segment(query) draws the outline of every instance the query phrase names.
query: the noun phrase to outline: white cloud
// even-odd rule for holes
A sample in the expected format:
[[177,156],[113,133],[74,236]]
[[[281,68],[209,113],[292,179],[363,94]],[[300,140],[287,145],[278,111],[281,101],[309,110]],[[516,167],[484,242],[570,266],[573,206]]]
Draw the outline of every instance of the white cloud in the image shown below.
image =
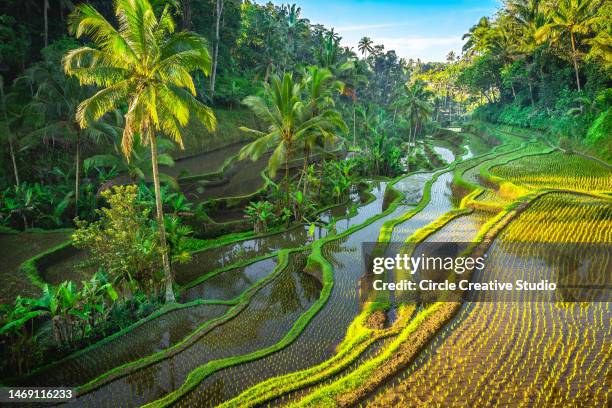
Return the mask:
[[353,31],[361,31],[365,30],[385,28],[398,27],[404,25],[400,23],[386,23],[384,24],[374,24],[352,25],[342,26],[336,27],[336,32]]
[[405,50],[411,52],[418,52],[432,48],[440,48],[444,46],[449,47],[461,46],[462,42],[460,37],[456,36],[451,36],[447,37],[410,37],[388,38],[377,38],[376,42],[384,44],[386,49],[395,49],[396,51]]
[[455,36],[433,37],[390,37],[386,38],[380,37],[373,37],[374,44],[383,44],[386,50],[395,50],[400,57],[409,58],[419,58],[424,61],[445,61],[447,53],[451,50],[459,53],[461,49],[463,42],[460,35]]

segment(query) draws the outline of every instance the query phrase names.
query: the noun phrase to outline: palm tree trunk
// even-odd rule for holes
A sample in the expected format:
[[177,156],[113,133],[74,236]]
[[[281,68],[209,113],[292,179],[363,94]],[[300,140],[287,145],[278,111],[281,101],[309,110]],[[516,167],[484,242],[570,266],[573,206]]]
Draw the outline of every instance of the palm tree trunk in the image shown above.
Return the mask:
[[533,107],[535,103],[534,104],[534,100],[533,93],[532,84],[530,80],[528,80],[528,84],[530,95],[531,106]]
[[80,131],[77,130],[76,149],[76,155],[75,186],[75,217],[78,217],[80,188]]
[[159,231],[160,246],[165,279],[165,299],[166,303],[175,302],[175,297],[173,289],[173,276],[169,261],[168,251],[166,239],[166,234],[164,221],[162,200],[158,168],[157,143],[156,136],[154,130],[150,128],[151,160],[157,213],[157,220]]
[[49,0],[44,0],[43,8],[44,22],[44,47],[48,47],[48,18]]
[[192,30],[191,29],[191,24],[192,20],[191,11],[190,0],[183,0],[182,3],[182,29],[188,31]]
[[223,0],[216,0],[216,14],[215,37],[215,44],[213,65],[211,75],[211,99],[214,98],[216,77],[216,74],[218,62],[218,51],[220,39],[220,21],[223,8]]
[[353,144],[355,147],[356,143],[356,105],[355,98],[353,98]]
[[572,49],[572,56],[573,64],[575,72],[577,87],[577,88],[580,93],[581,89],[581,85],[580,82],[578,65],[577,60],[576,49],[575,44],[575,40],[573,32],[570,32],[571,43]]
[[310,153],[310,149],[308,147],[305,151],[304,166],[302,174],[303,180],[303,200],[304,198],[305,200],[308,181],[307,173],[308,171]]
[[15,153],[14,154],[14,149],[11,136],[9,136],[8,139],[10,155],[11,157],[13,168],[16,183],[16,187],[20,185],[20,181],[19,176]]
[[289,150],[288,148],[285,157],[285,177],[284,175],[285,190],[286,208],[289,209],[290,207],[290,202],[289,181]]

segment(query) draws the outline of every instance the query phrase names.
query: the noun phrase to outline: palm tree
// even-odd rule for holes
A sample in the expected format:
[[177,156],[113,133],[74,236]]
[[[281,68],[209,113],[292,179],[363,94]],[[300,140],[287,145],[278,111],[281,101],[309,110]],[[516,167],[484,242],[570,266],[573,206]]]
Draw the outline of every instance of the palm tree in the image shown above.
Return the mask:
[[373,45],[373,41],[368,37],[366,36],[361,38],[358,44],[358,50],[365,56],[366,53],[370,53],[374,50]]
[[326,68],[331,69],[337,65],[339,61],[340,52],[340,48],[339,44],[340,40],[334,32],[333,28],[332,30],[325,35],[320,38],[320,46],[317,53],[318,64],[322,67]]
[[64,62],[64,68],[67,74],[76,76],[82,85],[96,85],[102,89],[79,105],[76,118],[82,128],[86,128],[106,114],[123,104],[127,105],[122,142],[123,152],[128,159],[137,133],[145,144],[150,144],[153,181],[155,190],[160,247],[165,278],[165,297],[167,302],[174,302],[173,277],[168,256],[158,166],[158,149],[157,132],[162,132],[184,148],[181,131],[188,123],[192,114],[212,131],[217,126],[213,111],[195,98],[196,93],[191,71],[200,70],[206,75],[210,74],[211,62],[206,41],[197,34],[186,32],[175,33],[175,27],[170,6],[166,4],[158,16],[148,0],[116,0],[115,13],[119,22],[119,29],[115,27],[90,5],[80,4],[70,16],[71,29],[78,38],[85,35],[94,43],[96,47],[82,47],[67,53]]
[[311,152],[315,149],[325,147],[326,143],[334,141],[337,138],[333,131],[338,130],[347,131],[347,127],[339,113],[334,108],[334,101],[331,94],[334,92],[342,93],[344,86],[342,82],[336,80],[331,71],[327,69],[314,66],[309,68],[303,82],[303,87],[306,93],[306,107],[312,119],[321,116],[328,119],[321,122],[320,126],[314,127],[311,131],[306,133],[302,139],[303,150],[304,154],[304,164],[302,174],[298,183],[298,189],[301,182],[304,181],[303,188],[303,196],[306,197],[307,185],[307,175]]
[[321,133],[329,132],[329,128],[341,126],[341,118],[336,110],[326,109],[313,116],[312,105],[302,99],[303,86],[300,82],[296,82],[291,74],[286,73],[282,79],[275,75],[271,77],[270,84],[265,84],[264,97],[250,96],[243,101],[268,127],[266,132],[244,127],[240,129],[258,138],[242,148],[239,154],[239,159],[251,158],[254,162],[270,149],[275,148],[268,162],[268,169],[272,177],[276,176],[277,169],[284,165],[285,174],[284,178],[286,207],[290,209],[289,176],[289,162],[295,151],[296,145],[306,138],[317,132]]
[[431,115],[433,109],[428,101],[430,94],[425,88],[425,84],[421,81],[418,81],[412,84],[406,84],[406,94],[400,99],[400,103],[403,109],[405,115],[411,122],[412,126],[409,130],[409,142],[414,143],[419,130],[423,122],[427,120]]
[[12,121],[9,112],[9,108],[7,102],[7,96],[4,91],[4,84],[3,77],[0,75],[0,109],[1,113],[0,122],[0,137],[6,140],[6,141],[9,146],[9,151],[13,168],[15,182],[15,186],[19,186],[20,182],[19,173],[16,159],[16,155],[14,143],[14,135],[11,129],[11,125]]
[[210,76],[210,81],[211,99],[214,98],[215,87],[217,67],[218,63],[218,54],[220,39],[220,28],[221,16],[223,12],[224,0],[216,0],[215,13],[215,36],[213,56],[212,72]]
[[462,36],[462,40],[467,40],[463,46],[462,49],[463,52],[481,52],[487,45],[487,40],[488,34],[492,27],[490,21],[488,17],[481,17],[478,23],[470,28],[469,31]]
[[577,35],[590,33],[590,25],[596,20],[600,1],[586,0],[562,0],[549,10],[551,21],[540,28],[536,33],[536,39],[541,42],[547,40],[554,42],[560,41],[564,37],[569,39],[571,52],[570,55],[573,63],[578,91],[581,91],[581,87],[579,75],[578,56],[578,50]]
[[286,40],[283,44],[284,53],[283,60],[283,73],[289,68],[288,64],[295,52],[296,44],[294,38],[305,32],[307,26],[308,20],[301,17],[301,8],[295,4],[282,4],[278,14],[278,23],[279,27],[282,31],[283,35],[286,35]]
[[526,66],[526,81],[528,85],[531,103],[532,107],[535,103],[533,92],[532,73],[534,69],[533,54],[538,45],[536,38],[536,34],[540,28],[544,26],[548,21],[548,17],[543,11],[543,6],[541,0],[511,0],[507,5],[511,17],[519,29],[519,33],[512,36],[514,39],[518,38],[517,51],[523,54]]
[[94,133],[91,129],[84,132],[79,126],[75,119],[76,111],[81,100],[91,96],[91,89],[80,85],[75,78],[67,78],[57,65],[61,61],[59,56],[53,57],[57,52],[53,53],[53,43],[48,49],[49,53],[45,56],[45,60],[29,69],[31,77],[37,85],[37,89],[29,109],[40,116],[44,125],[35,130],[32,135],[41,135],[46,138],[50,133],[54,139],[58,135],[63,135],[66,139],[75,141],[75,179],[74,183],[75,189],[75,217],[78,216],[79,206],[81,174],[81,146],[83,137],[90,136]]
[[[104,154],[95,155],[84,160],[84,165],[85,171],[92,168],[113,168],[120,173],[125,173],[133,181],[150,181],[152,177],[151,155],[148,148],[140,141],[139,135],[135,135],[135,141],[128,161],[121,149],[121,131],[109,133],[113,140],[113,152]],[[158,165],[169,167],[173,167],[175,163],[171,155],[167,152],[172,150],[174,146],[169,140],[163,139],[159,139],[158,144]],[[178,183],[176,179],[160,171],[159,175],[160,181],[166,183],[174,188],[178,188]]]

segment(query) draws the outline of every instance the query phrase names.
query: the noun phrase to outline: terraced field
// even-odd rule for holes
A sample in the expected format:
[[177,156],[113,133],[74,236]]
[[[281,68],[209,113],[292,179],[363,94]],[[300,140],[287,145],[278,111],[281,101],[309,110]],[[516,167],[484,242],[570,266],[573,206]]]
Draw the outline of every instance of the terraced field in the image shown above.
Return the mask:
[[[242,238],[194,253],[194,261],[177,271],[182,305],[165,310],[103,342],[15,382],[21,385],[51,384],[77,387],[79,397],[68,406],[282,406],[347,406],[361,404],[380,406],[604,406],[610,401],[611,313],[609,302],[529,301],[520,298],[486,303],[470,292],[466,302],[403,304],[393,301],[365,301],[360,289],[368,284],[361,249],[362,242],[376,242],[385,251],[391,251],[390,241],[417,251],[426,242],[466,242],[472,252],[487,253],[487,269],[468,274],[472,283],[498,279],[535,279],[543,276],[567,286],[583,284],[584,278],[608,291],[612,267],[609,243],[612,239],[612,171],[610,166],[588,157],[555,151],[527,131],[489,126],[490,132],[500,143],[489,147],[475,135],[467,136],[461,157],[441,146],[434,149],[448,164],[437,171],[409,173],[394,180],[368,180],[369,193],[320,215],[330,226],[310,235],[305,225],[265,236]],[[593,262],[578,272],[574,264],[545,250],[545,243],[568,253],[593,251]],[[593,249],[592,244],[609,244],[604,252]],[[515,250],[520,243],[526,251]]]

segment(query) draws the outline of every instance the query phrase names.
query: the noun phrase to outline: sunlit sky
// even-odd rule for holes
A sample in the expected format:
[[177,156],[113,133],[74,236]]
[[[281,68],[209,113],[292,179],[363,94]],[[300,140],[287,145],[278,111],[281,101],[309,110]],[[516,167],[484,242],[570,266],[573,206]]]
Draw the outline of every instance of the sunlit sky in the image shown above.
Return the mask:
[[[460,55],[462,43],[461,37],[480,17],[487,15],[491,16],[501,4],[501,0],[433,0],[427,1],[403,0],[293,0],[275,1],[276,5],[294,3],[301,7],[303,17],[314,23],[322,24],[329,28],[334,27],[343,38],[341,44],[357,49],[357,43],[361,37],[368,36],[377,44],[383,44],[386,50],[394,49],[400,57],[418,59],[425,61],[444,61],[448,52],[453,50]],[[258,0],[257,3],[266,3],[266,0]]]

